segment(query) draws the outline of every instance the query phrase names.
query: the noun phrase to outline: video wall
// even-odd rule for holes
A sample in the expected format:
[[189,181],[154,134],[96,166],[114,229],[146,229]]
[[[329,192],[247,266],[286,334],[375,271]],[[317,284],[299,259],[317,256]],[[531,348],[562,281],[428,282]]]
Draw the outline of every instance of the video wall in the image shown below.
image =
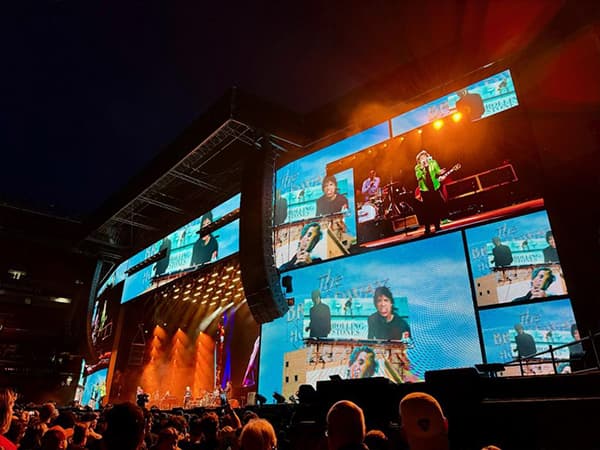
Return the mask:
[[277,171],[274,207],[274,252],[276,264],[281,271],[290,270],[320,261],[355,253],[358,247],[371,246],[404,233],[403,240],[418,237],[428,219],[430,198],[427,185],[427,177],[419,168],[424,163],[417,158],[425,148],[428,157],[424,161],[438,168],[429,174],[433,184],[430,189],[444,199],[437,206],[441,222],[502,208],[510,196],[510,201],[525,201],[540,191],[532,178],[521,175],[540,167],[537,157],[532,157],[532,136],[524,124],[526,117],[496,115],[519,105],[510,70],[506,70],[412,110],[288,164]]
[[399,382],[421,381],[427,369],[469,366],[481,362],[481,352],[461,232],[457,232],[370,252],[337,262],[330,262],[298,269],[291,272],[295,304],[285,316],[263,326],[260,365],[260,392],[294,393],[300,384],[313,384],[332,375],[348,378],[384,376]]
[[[98,291],[98,297],[110,286],[115,286],[122,281],[124,281],[121,303],[124,303],[142,294],[169,282],[200,267],[236,253],[239,249],[239,220],[235,220],[200,238],[201,229],[220,219],[224,216],[239,209],[240,195],[238,194],[182,227],[120,264],[102,285]],[[130,269],[159,253],[163,252],[164,256],[158,260],[132,273],[127,273]]]
[[108,368],[104,367],[105,368],[97,369],[91,372],[88,372],[88,368],[85,369],[83,384],[84,388],[81,401],[82,406],[88,406],[95,410],[100,409],[107,392],[106,383]]

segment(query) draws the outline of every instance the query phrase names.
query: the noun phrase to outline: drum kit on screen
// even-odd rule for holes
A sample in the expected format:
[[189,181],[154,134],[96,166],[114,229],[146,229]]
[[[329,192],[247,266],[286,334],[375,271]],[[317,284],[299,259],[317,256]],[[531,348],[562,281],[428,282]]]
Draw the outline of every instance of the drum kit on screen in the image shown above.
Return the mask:
[[389,220],[397,218],[402,218],[414,214],[414,208],[408,203],[410,196],[410,192],[405,189],[399,182],[392,182],[377,190],[379,191],[360,206],[357,213],[358,217],[358,223],[364,223],[379,220]]

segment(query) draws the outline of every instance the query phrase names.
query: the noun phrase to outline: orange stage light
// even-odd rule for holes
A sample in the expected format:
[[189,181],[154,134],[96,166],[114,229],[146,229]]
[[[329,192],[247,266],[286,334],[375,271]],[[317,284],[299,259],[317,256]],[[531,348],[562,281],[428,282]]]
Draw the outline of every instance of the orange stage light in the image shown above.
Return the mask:
[[443,127],[444,123],[444,121],[440,119],[433,121],[433,128],[437,130],[439,130]]
[[419,129],[418,132],[418,134],[422,134],[423,130],[422,132],[422,129]]
[[452,119],[455,123],[459,122],[462,118],[462,113],[460,112],[456,112],[452,114]]

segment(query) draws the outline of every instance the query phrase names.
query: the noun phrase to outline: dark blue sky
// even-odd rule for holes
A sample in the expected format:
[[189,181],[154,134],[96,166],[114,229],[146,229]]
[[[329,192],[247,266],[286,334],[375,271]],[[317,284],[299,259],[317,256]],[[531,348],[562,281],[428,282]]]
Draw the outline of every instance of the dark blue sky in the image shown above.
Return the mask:
[[24,0],[3,11],[0,27],[2,54],[0,118],[0,147],[3,161],[0,182],[0,199],[43,209],[52,206],[57,213],[84,217],[120,188],[203,111],[233,85],[298,112],[308,112],[416,57],[423,57],[457,39],[469,16],[462,2],[366,2],[362,1],[244,2],[61,0]]

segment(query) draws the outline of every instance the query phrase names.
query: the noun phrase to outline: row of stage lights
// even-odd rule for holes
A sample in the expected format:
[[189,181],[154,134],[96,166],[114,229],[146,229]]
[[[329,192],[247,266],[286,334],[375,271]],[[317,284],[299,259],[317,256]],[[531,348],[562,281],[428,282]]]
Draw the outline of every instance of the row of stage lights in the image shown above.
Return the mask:
[[211,271],[203,272],[202,271],[187,276],[169,285],[156,294],[162,300],[171,300],[195,304],[213,306],[223,303],[239,303],[245,299],[243,287],[241,281],[239,263],[229,263],[221,265],[213,266]]

